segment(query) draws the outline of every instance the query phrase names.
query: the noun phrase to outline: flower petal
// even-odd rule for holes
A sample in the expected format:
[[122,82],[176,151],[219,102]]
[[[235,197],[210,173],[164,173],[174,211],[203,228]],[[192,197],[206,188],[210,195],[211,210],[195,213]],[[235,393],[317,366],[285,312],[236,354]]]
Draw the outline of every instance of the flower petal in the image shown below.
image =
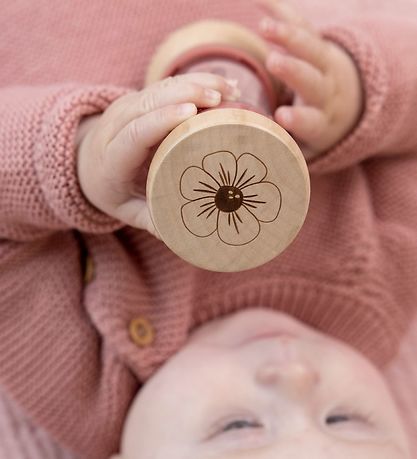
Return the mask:
[[193,166],[189,166],[183,173],[180,180],[180,192],[185,199],[194,200],[206,197],[214,197],[219,187],[217,183],[212,178],[212,177],[199,167]]
[[181,212],[182,220],[186,228],[194,235],[200,237],[207,237],[216,231],[218,210],[214,202],[214,198],[203,198],[184,204],[181,208]]
[[278,187],[272,183],[268,182],[263,182],[254,184],[244,188],[243,193],[243,201],[242,205],[248,209],[259,221],[267,223],[275,220],[280,212],[282,203],[282,196]]
[[254,215],[242,206],[236,211],[228,213],[219,211],[219,214],[217,228],[218,234],[220,239],[227,244],[237,246],[244,245],[255,239],[260,234],[260,225]]
[[242,189],[246,186],[262,181],[266,177],[267,173],[267,168],[265,164],[251,153],[244,153],[238,158],[237,163],[237,173],[236,180],[233,186]]
[[205,156],[203,160],[202,165],[203,169],[209,174],[217,181],[218,187],[226,185],[231,185],[235,179],[237,167],[236,162],[236,158],[231,152],[227,151],[219,151],[217,152],[211,153]]

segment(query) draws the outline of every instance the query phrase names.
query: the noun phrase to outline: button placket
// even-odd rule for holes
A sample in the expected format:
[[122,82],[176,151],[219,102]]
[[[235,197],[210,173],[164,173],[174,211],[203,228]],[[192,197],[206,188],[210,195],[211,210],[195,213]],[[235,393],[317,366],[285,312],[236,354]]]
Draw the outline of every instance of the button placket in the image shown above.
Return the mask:
[[94,278],[95,272],[94,262],[92,257],[89,255],[87,255],[85,261],[84,281],[85,284],[89,284]]

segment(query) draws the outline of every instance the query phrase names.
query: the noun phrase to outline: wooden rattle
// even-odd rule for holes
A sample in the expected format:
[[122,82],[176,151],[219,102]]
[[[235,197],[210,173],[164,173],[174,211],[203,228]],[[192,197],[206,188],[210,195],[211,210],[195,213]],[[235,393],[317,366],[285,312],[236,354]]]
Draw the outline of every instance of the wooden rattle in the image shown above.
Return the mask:
[[146,189],[147,201],[155,228],[166,245],[183,259],[201,268],[222,272],[235,272],[257,267],[273,259],[293,241],[303,224],[308,209],[310,190],[308,170],[302,153],[293,138],[271,118],[277,105],[279,84],[270,77],[263,66],[267,52],[265,43],[252,32],[233,23],[218,21],[204,21],[189,25],[173,33],[159,48],[151,61],[147,75],[146,85],[176,74],[198,71],[217,73],[229,79],[238,79],[242,94],[238,102],[225,102],[213,109],[208,109],[185,121],[171,132],[158,147],[150,165]]

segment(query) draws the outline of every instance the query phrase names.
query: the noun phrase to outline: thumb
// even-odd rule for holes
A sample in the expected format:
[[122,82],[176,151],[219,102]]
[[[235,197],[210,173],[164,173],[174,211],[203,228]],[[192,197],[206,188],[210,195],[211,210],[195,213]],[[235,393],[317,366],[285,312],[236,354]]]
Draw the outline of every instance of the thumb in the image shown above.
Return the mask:
[[115,210],[115,217],[126,224],[135,228],[146,230],[155,237],[160,240],[162,240],[154,225],[151,217],[150,212],[145,200],[141,198],[132,198],[120,205]]

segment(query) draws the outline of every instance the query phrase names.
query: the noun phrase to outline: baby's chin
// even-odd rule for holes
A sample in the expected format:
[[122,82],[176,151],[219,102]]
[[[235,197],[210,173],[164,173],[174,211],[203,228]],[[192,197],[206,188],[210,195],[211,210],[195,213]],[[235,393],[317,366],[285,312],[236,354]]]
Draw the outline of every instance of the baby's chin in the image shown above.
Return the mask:
[[274,310],[260,306],[245,309],[232,313],[209,322],[201,326],[190,335],[187,345],[196,342],[216,342],[220,344],[233,346],[259,336],[278,335],[296,336],[300,338],[321,339],[331,339],[331,337],[320,332],[307,325],[295,318],[283,312]]
[[[271,352],[271,347],[281,342],[291,342],[302,359],[318,369],[321,373],[322,383],[334,386],[340,379],[346,386],[346,390],[356,391],[355,384],[362,387],[360,393],[363,398],[379,396],[377,405],[382,407],[381,415],[386,417],[387,424],[391,425],[400,444],[406,449],[407,442],[400,418],[386,383],[380,371],[365,357],[349,345],[310,327],[294,318],[284,313],[262,308],[251,308],[218,319],[204,325],[192,333],[187,343],[150,378],[136,397],[131,407],[123,432],[123,459],[135,458],[130,451],[148,451],[157,449],[159,443],[167,444],[175,438],[166,419],[182,422],[181,416],[193,416],[193,401],[188,394],[195,392],[195,402],[204,397],[215,397],[212,389],[203,381],[208,367],[213,374],[227,374],[227,365],[222,367],[218,360],[223,353],[235,356],[240,365],[246,369],[246,357],[255,356],[255,361]],[[240,380],[230,380],[230,387],[245,383]],[[179,403],[178,400],[189,402],[189,406]],[[239,369],[232,358],[229,363]],[[345,384],[350,377],[351,385]]]

